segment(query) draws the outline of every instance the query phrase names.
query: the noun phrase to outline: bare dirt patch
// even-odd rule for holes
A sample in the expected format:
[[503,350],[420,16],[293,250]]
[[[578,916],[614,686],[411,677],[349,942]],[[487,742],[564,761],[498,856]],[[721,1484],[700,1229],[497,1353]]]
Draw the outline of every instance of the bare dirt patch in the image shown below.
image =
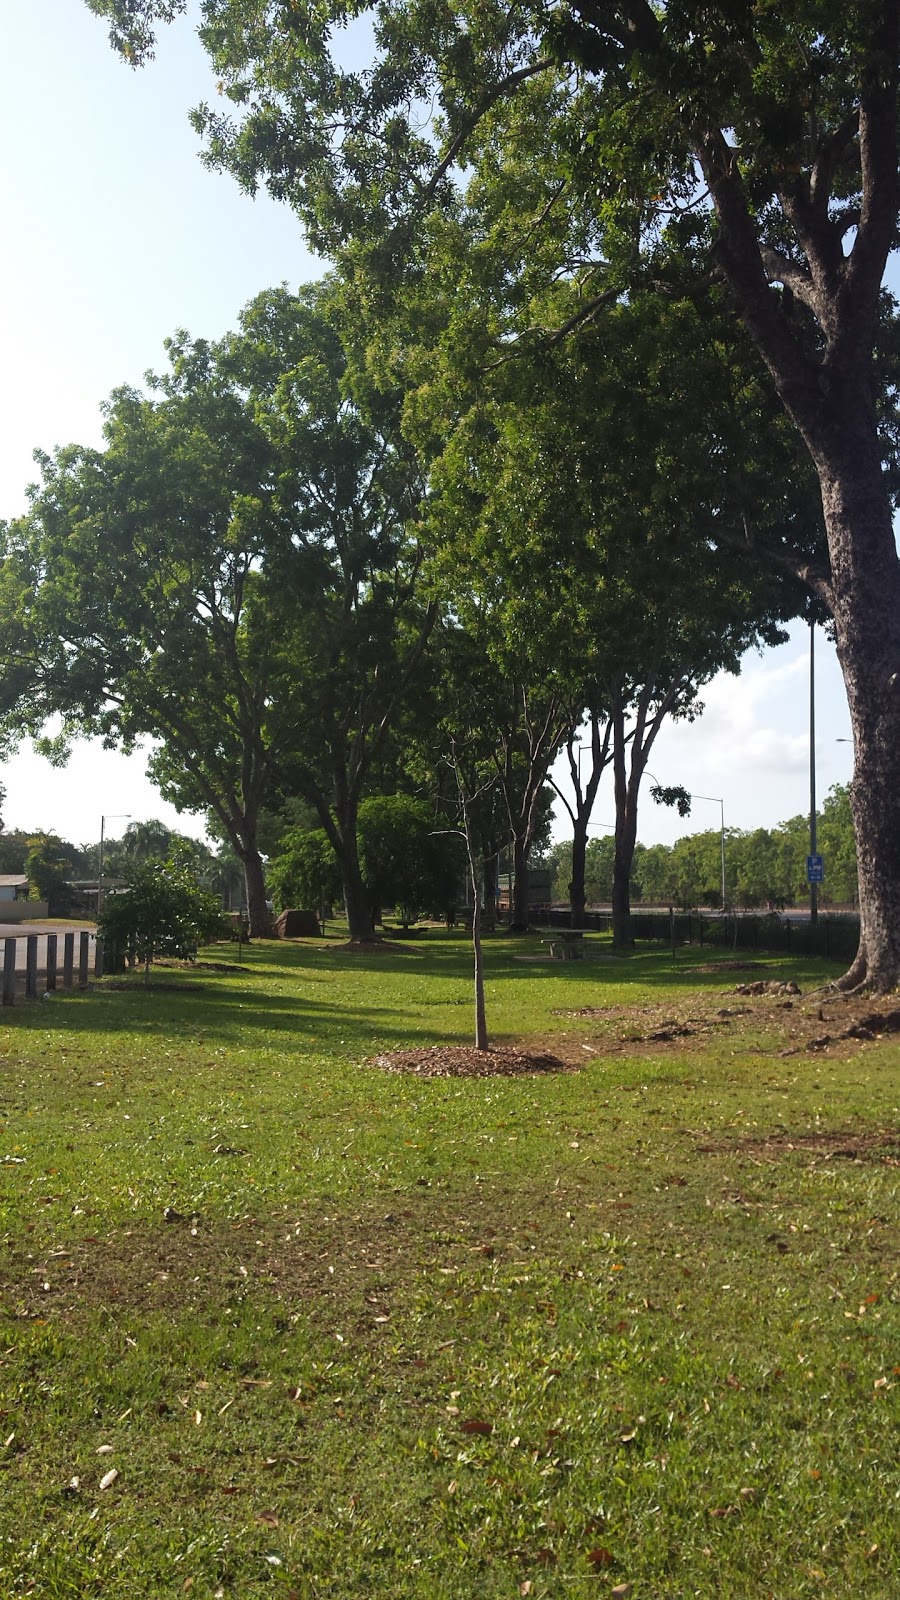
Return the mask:
[[785,981],[775,980],[756,980],[745,984],[738,984],[732,992],[737,995],[758,997],[766,995],[785,996],[800,996],[801,992],[798,985],[792,980]]
[[383,1198],[358,1210],[325,1211],[320,1204],[294,1212],[236,1220],[229,1225],[194,1213],[136,1226],[72,1240],[67,1248],[37,1247],[31,1235],[9,1243],[0,1266],[0,1301],[9,1320],[73,1320],[100,1305],[111,1314],[194,1314],[201,1320],[219,1316],[221,1307],[263,1294],[293,1306],[301,1303],[307,1316],[332,1325],[335,1314],[356,1314],[356,1331],[383,1338],[393,1299],[418,1282],[422,1271],[451,1277],[482,1258],[533,1261],[534,1240],[559,1237],[561,1250],[569,1232],[564,1192],[536,1190],[523,1213],[511,1215],[505,1190],[444,1195],[426,1180],[409,1193]]
[[546,1051],[504,1046],[495,1047],[485,1051],[477,1050],[474,1046],[452,1045],[440,1045],[431,1047],[382,1053],[369,1059],[368,1064],[393,1072],[409,1073],[424,1077],[471,1077],[514,1076],[576,1070],[573,1065]]
[[746,960],[745,961],[710,962],[683,968],[682,972],[693,975],[713,975],[723,972],[734,972],[757,971],[763,968],[769,967],[771,963],[755,960],[751,962]]
[[[690,996],[689,1004],[590,1006],[556,1011],[558,1016],[597,1023],[597,1032],[579,1041],[582,1049],[594,1048],[597,1054],[616,1055],[640,1049],[651,1054],[674,1052],[688,1053],[706,1046],[715,1038],[727,1041],[730,1051],[786,1056],[809,1052],[845,1059],[862,1046],[900,1032],[900,1009],[887,1000],[880,1009],[870,995],[845,995],[837,991],[818,991],[803,996],[794,982],[771,979],[739,985],[716,996]],[[738,1004],[722,1004],[735,996]]]
[[602,1034],[594,1041],[600,1053],[620,1053],[636,1045],[679,1045],[688,1040],[707,1038],[717,1030],[730,1026],[730,1017],[742,1013],[707,1010],[684,1013],[662,1006],[640,1006],[588,1007],[556,1012],[557,1015],[573,1018],[595,1020],[605,1025]]
[[760,1138],[746,1138],[698,1147],[698,1153],[741,1153],[763,1161],[776,1161],[795,1153],[808,1154],[814,1162],[842,1160],[900,1167],[900,1130],[887,1128],[817,1131],[808,1133],[783,1131]]
[[236,974],[245,973],[250,969],[245,965],[232,962],[200,960],[196,961],[180,960],[173,958],[156,958],[152,964],[153,969],[167,969],[188,972],[211,972],[225,974]]

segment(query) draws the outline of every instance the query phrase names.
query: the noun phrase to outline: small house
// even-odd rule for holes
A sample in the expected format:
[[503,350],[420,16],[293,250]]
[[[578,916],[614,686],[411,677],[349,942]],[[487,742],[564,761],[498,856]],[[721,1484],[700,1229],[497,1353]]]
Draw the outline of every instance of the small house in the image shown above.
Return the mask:
[[29,878],[23,874],[0,875],[0,902],[5,902],[21,900],[27,900],[29,893]]

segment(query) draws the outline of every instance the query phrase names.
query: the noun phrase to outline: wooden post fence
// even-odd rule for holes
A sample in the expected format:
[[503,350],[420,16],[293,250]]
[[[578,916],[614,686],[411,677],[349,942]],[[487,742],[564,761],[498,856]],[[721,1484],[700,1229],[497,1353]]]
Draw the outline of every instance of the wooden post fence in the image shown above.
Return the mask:
[[[2,1003],[6,1007],[15,1004],[17,985],[27,998],[34,998],[42,991],[54,992],[59,986],[59,947],[57,933],[42,935],[32,933],[17,936],[11,935],[3,938]],[[88,986],[91,970],[91,933],[82,930],[79,935],[77,984],[84,989]],[[75,983],[75,933],[66,931],[63,938],[62,985],[71,989]],[[103,949],[101,939],[95,938],[93,973],[99,976],[103,970]],[[20,938],[24,943],[24,966],[20,968],[17,958]],[[40,959],[40,938],[45,940],[45,963],[42,971]]]

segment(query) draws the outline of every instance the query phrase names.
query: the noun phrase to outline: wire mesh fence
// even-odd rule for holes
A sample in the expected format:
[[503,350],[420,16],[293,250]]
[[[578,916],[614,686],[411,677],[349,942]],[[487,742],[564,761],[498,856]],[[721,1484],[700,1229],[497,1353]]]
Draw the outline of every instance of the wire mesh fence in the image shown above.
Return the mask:
[[[820,913],[815,923],[808,919],[777,914],[719,913],[704,911],[679,912],[658,908],[632,911],[630,919],[631,936],[634,940],[688,946],[770,952],[794,956],[815,956],[851,962],[859,944],[860,922],[857,913]],[[570,927],[570,912],[564,907],[548,907],[534,913],[534,920],[554,929]],[[582,922],[585,930],[609,932],[613,929],[611,911],[586,911]]]

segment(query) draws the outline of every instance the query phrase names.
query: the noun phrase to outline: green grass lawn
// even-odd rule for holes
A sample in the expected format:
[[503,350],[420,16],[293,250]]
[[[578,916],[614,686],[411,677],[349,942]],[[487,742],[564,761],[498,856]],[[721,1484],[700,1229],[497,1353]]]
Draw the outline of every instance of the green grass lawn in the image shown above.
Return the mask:
[[[525,1078],[419,1079],[366,1066],[375,1051],[470,1038],[470,956],[464,939],[441,936],[365,956],[315,946],[253,945],[238,972],[157,973],[150,991],[105,985],[4,1012],[0,1034],[0,1596],[200,1597],[423,1600],[517,1597],[847,1597],[900,1596],[900,1227],[900,1047],[890,1038],[811,1051],[790,1042],[791,1023],[812,1005],[721,998],[743,977],[699,951],[545,965],[517,959],[539,943],[498,939],[488,946],[488,1019],[498,1042],[524,1038],[556,1045],[580,1070]],[[821,962],[769,964],[763,976],[795,977],[805,992],[829,976]],[[671,1042],[646,1040],[670,1014],[706,1025]],[[588,1007],[614,1007],[609,1017],[566,1015]]]

